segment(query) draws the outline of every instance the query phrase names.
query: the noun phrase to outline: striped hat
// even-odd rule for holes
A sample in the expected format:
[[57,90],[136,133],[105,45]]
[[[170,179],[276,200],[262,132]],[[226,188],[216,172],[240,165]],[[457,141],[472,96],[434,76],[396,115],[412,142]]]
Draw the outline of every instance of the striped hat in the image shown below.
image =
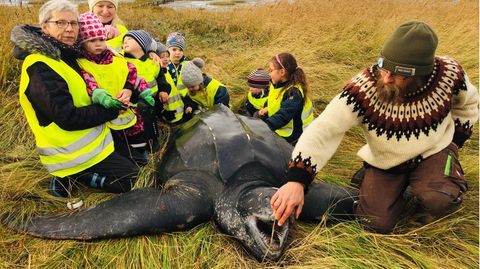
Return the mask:
[[145,53],[146,54],[149,50],[152,44],[152,38],[149,33],[143,30],[129,30],[124,36],[124,38],[128,36],[132,37],[140,46]]
[[181,49],[181,50],[185,50],[186,45],[185,44],[185,38],[182,34],[177,32],[173,32],[167,36],[166,42],[167,48],[173,47],[177,47]]
[[247,78],[248,82],[247,82],[250,87],[255,88],[263,89],[269,86],[270,81],[270,77],[267,71],[262,68],[257,68],[259,69],[254,70],[249,74]]
[[94,14],[90,12],[80,14],[79,19],[80,25],[78,41],[79,44],[98,38],[103,39],[101,40],[106,40],[106,34],[105,29],[99,18]]

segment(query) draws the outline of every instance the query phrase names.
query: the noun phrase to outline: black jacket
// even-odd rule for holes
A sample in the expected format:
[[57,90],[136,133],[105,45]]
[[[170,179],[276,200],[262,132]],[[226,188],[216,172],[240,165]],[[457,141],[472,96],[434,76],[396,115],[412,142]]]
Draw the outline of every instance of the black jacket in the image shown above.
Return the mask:
[[[25,93],[26,96],[31,103],[41,126],[46,126],[53,122],[57,124],[62,129],[70,131],[91,128],[97,126],[118,117],[118,111],[113,109],[107,109],[98,104],[94,104],[82,107],[75,107],[66,81],[52,69],[47,65],[41,62],[37,62],[30,66],[26,71],[28,73],[30,80]],[[63,46],[61,43],[42,35],[39,28],[25,25],[15,26],[12,31],[11,40],[15,45],[14,55],[17,59],[22,60],[31,53],[38,53],[56,59],[61,59],[76,71],[81,76],[79,67],[76,60],[78,55],[78,51],[71,47]],[[86,88],[77,90],[86,90]]]

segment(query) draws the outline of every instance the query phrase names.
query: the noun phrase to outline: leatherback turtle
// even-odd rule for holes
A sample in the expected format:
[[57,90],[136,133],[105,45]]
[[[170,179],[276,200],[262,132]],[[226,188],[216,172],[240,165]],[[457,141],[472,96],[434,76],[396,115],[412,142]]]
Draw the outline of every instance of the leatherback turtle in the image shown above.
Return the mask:
[[[281,227],[274,225],[274,215],[269,202],[276,189],[286,182],[285,176],[291,152],[292,146],[276,135],[260,120],[235,114],[229,109],[221,105],[205,113],[200,113],[176,132],[170,142],[159,166],[158,177],[162,183],[160,188],[140,188],[117,196],[90,208],[69,214],[57,216],[37,217],[19,224],[12,221],[7,222],[10,227],[18,231],[44,238],[88,240],[129,236],[186,230],[213,218],[216,224],[226,233],[231,235],[242,243],[245,249],[259,260],[275,260],[279,258],[285,246],[289,228],[288,222]],[[326,212],[338,216],[352,216],[353,197],[351,191],[331,184],[322,183],[312,185],[305,198],[305,203],[301,219],[318,221]]]

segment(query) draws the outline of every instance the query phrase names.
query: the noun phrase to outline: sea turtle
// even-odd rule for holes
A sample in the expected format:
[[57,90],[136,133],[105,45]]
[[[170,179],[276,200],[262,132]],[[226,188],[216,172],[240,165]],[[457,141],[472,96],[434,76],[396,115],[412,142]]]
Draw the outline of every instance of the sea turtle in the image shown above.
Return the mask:
[[[286,182],[285,176],[291,152],[292,146],[273,133],[263,121],[235,114],[225,106],[219,105],[210,110],[197,115],[174,134],[159,165],[157,177],[161,183],[160,188],[140,188],[117,196],[90,208],[61,216],[36,217],[20,224],[10,221],[6,221],[13,229],[43,238],[87,240],[159,233],[185,230],[212,219],[226,233],[231,235],[242,243],[246,250],[259,260],[277,260],[285,247],[289,226],[288,222],[281,227],[274,225],[274,216],[269,202],[276,189]],[[312,185],[306,196],[302,219],[318,221],[327,211],[338,216],[352,216],[353,192],[332,184],[321,183]],[[274,237],[270,237],[274,228]]]

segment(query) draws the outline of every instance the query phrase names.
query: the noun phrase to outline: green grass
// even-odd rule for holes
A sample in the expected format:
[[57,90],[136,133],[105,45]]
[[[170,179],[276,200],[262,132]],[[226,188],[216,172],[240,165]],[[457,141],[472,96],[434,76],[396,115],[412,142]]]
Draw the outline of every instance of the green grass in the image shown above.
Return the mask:
[[[235,108],[241,104],[247,89],[246,75],[257,66],[266,68],[270,57],[284,51],[292,52],[306,72],[317,114],[321,112],[330,99],[337,94],[343,85],[362,68],[375,62],[384,40],[401,22],[411,19],[419,19],[427,22],[436,30],[440,41],[437,54],[451,56],[458,60],[466,70],[475,86],[479,83],[478,70],[478,3],[474,1],[376,1],[372,0],[354,1],[299,0],[291,3],[278,1],[270,5],[253,8],[248,7],[222,12],[202,10],[189,10],[175,11],[168,8],[121,3],[119,12],[129,29],[145,29],[164,42],[169,32],[180,31],[188,37],[186,55],[191,58],[199,56],[206,60],[206,71],[227,85]],[[478,123],[473,136],[460,151],[461,160],[470,188],[461,209],[449,216],[423,227],[407,223],[400,224],[391,235],[379,235],[366,232],[354,221],[327,227],[324,222],[318,224],[298,223],[292,230],[286,251],[279,262],[260,264],[243,252],[239,243],[216,230],[212,223],[206,223],[187,232],[88,242],[45,240],[15,233],[0,225],[0,268],[267,268],[478,268],[479,244],[479,209],[478,200],[479,158]],[[0,33],[0,120],[2,124],[0,131],[0,212],[19,211],[26,218],[36,213],[58,213],[67,211],[65,199],[54,199],[46,193],[49,176],[39,162],[33,137],[20,108],[17,95],[21,63],[12,57],[12,47],[8,40],[11,28],[18,23],[36,23],[38,5],[28,8],[0,7],[1,28]],[[364,142],[360,129],[354,128],[347,133],[337,152],[316,179],[347,185],[349,178],[362,162],[355,154]],[[113,196],[83,188],[77,194],[88,207]],[[151,186],[156,165],[152,162],[142,170],[137,187]],[[79,10],[88,9],[84,3]]]

